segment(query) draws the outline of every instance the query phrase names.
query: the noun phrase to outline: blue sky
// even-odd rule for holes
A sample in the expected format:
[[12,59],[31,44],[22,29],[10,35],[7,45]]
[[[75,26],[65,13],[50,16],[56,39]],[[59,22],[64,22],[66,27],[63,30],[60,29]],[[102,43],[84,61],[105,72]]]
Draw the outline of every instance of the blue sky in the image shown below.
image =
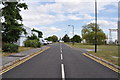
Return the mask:
[[[25,0],[21,2],[25,2],[29,5],[28,6],[29,9],[25,11],[23,9],[21,13],[21,14],[23,18],[23,23],[24,25],[29,27],[38,29],[42,31],[44,35],[43,38],[53,35],[57,35],[58,37],[62,37],[67,33],[71,38],[72,36],[72,27],[68,27],[68,25],[74,25],[75,27],[75,34],[81,35],[82,26],[86,25],[92,22],[94,22],[94,1],[92,0],[90,3],[90,0],[85,0],[86,2],[81,1],[83,0],[69,0],[69,3],[68,0],[53,0],[51,1],[49,0],[45,2],[42,0]],[[118,5],[117,1],[113,0],[108,0],[110,1],[104,0],[107,2],[98,2],[98,24],[99,24],[101,29],[103,29],[107,36],[109,34],[109,30],[107,29],[115,29],[117,28],[118,12]],[[117,39],[117,33],[115,32],[113,32],[113,40]],[[101,0],[97,0],[99,1]]]

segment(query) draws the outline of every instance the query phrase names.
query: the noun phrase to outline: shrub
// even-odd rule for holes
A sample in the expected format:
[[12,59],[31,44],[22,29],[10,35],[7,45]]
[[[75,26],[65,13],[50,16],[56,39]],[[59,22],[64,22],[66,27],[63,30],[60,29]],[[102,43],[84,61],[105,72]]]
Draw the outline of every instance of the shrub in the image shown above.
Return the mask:
[[14,52],[18,52],[18,48],[19,46],[15,44],[9,43],[5,43],[2,47],[3,52],[12,52],[10,53]]
[[33,48],[41,47],[41,45],[39,41],[37,40],[26,40],[24,43],[25,47],[35,47]]

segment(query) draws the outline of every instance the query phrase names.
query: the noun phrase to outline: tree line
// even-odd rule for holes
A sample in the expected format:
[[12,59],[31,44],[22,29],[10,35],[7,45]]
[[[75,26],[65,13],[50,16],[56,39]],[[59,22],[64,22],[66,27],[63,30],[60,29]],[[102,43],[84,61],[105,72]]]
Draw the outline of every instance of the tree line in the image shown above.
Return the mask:
[[[82,37],[81,37],[78,35],[74,35],[73,38],[70,39],[70,38],[66,33],[65,36],[61,39],[65,42],[74,42],[72,41],[79,43],[81,43],[81,41],[84,41],[84,43],[91,44],[95,44],[95,36],[97,39],[97,44],[106,44],[106,41],[107,37],[105,33],[104,33],[102,29],[99,28],[99,26],[98,24],[96,29],[95,27],[95,23],[91,23],[89,24],[81,27],[83,28],[81,32],[82,33]],[[95,30],[97,30],[97,37],[95,34]]]
[[[2,17],[4,17],[5,22],[2,22],[2,39],[3,47],[5,43],[6,44],[5,48],[10,49],[9,46],[11,46],[11,51],[14,48],[19,47],[14,44],[15,43],[16,43],[20,37],[20,36],[23,32],[26,36],[27,33],[25,29],[20,26],[23,26],[22,22],[23,20],[21,15],[20,14],[21,9],[27,10],[28,9],[28,5],[25,3],[20,3],[20,2],[16,0],[16,2],[2,1],[2,5],[5,6],[1,9],[0,10],[2,13]],[[99,28],[99,25],[97,25],[97,29],[95,27],[95,23],[90,23],[90,24],[83,26],[83,28],[81,32],[82,34],[82,36],[76,35],[74,35],[71,39],[66,33],[62,39],[60,39],[55,35],[51,36],[47,38],[45,38],[46,40],[56,42],[59,40],[63,40],[65,42],[75,42],[80,43],[85,40],[85,42],[91,44],[95,44],[95,37],[98,37],[97,38],[97,44],[105,44],[106,42],[107,37],[106,36],[102,29]],[[34,33],[32,36],[28,36],[27,39],[26,44],[31,43],[40,44],[39,42],[39,38],[42,38],[43,33],[41,31],[34,29],[31,31],[39,33],[38,34],[38,36],[34,36],[36,35]],[[95,36],[95,30],[97,30],[97,35],[97,36]],[[35,45],[35,47],[37,47],[40,45]],[[12,47],[15,46],[17,47]],[[27,44],[26,46],[28,46]]]

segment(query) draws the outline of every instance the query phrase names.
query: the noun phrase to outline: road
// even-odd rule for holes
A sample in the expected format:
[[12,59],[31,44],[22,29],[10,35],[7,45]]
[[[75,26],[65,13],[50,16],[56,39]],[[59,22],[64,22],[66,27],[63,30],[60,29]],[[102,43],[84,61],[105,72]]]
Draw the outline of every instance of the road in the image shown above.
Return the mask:
[[73,48],[71,48],[62,43],[56,43],[52,45],[51,44],[51,48],[43,52],[29,60],[22,64],[3,74],[2,77],[5,78],[59,78],[65,80],[64,78],[111,78],[113,80],[112,78],[118,78],[118,74],[117,73],[102,65],[84,56],[80,50],[77,50]]

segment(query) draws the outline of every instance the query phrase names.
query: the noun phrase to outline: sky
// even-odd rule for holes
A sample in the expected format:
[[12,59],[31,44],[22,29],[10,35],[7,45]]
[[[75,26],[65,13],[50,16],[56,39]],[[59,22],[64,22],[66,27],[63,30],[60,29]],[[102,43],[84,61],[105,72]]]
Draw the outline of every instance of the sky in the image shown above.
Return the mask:
[[[35,28],[43,32],[44,35],[42,36],[45,38],[53,35],[57,35],[58,37],[62,37],[66,34],[68,34],[70,38],[71,37],[73,36],[72,33],[72,27],[67,25],[74,25],[75,29],[75,34],[82,36],[81,35],[82,26],[86,25],[92,22],[92,23],[95,22],[95,6],[94,0],[58,0],[22,0],[21,3],[24,2],[28,5],[28,10],[22,10],[20,13],[23,18],[23,24],[28,27],[33,28]],[[118,1],[120,0],[97,0],[98,2],[98,24],[99,24],[101,29],[105,32],[108,37],[109,35],[109,29],[117,29],[118,13]],[[113,40],[117,39],[117,32],[112,32],[112,34]]]

